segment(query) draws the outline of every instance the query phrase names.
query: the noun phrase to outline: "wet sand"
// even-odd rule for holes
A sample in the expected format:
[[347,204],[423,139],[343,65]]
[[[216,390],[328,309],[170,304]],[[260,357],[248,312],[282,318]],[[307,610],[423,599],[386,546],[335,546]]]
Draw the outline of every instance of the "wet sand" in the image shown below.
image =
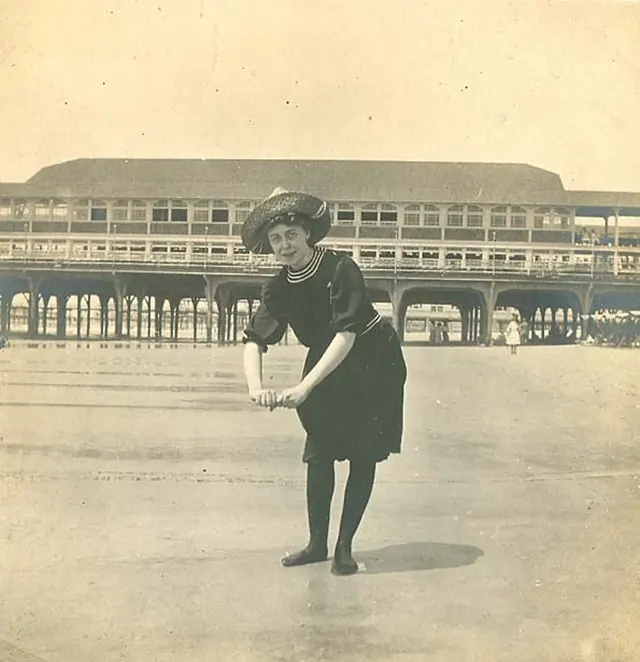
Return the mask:
[[[280,556],[306,542],[301,430],[292,411],[260,411],[247,401],[241,375],[241,348],[77,346],[33,348],[17,343],[0,353],[0,660],[62,662],[345,661],[526,662],[636,662],[640,645],[640,351],[579,347],[526,347],[510,358],[505,348],[406,348],[409,374],[404,452],[380,465],[376,487],[354,548],[362,571],[354,577],[334,578],[327,563],[292,569],[281,568]],[[272,349],[266,357],[267,376],[276,388],[291,383],[299,371],[300,347]],[[331,543],[335,536],[346,467],[339,465]]]

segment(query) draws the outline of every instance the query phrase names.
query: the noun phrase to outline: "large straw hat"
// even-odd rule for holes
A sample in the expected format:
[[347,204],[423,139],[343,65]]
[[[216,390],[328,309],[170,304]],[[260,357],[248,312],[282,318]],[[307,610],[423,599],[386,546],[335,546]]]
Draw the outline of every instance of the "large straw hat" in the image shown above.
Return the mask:
[[330,227],[330,214],[326,202],[314,196],[305,193],[288,191],[278,186],[268,197],[257,205],[250,213],[242,226],[241,235],[244,246],[250,251],[256,253],[270,253],[271,249],[265,235],[265,231],[270,222],[280,215],[295,214],[301,215],[309,219],[310,241],[312,245],[318,242],[328,234]]

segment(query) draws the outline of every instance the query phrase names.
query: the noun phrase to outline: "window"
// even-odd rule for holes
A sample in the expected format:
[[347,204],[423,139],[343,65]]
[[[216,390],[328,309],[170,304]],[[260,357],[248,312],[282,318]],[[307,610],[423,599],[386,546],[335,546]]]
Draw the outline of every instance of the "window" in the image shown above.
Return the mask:
[[335,212],[335,220],[338,225],[353,225],[355,220],[355,213],[354,209],[352,205],[348,203],[339,203]]
[[68,218],[68,205],[66,201],[54,199],[52,202],[51,210],[52,212],[52,217],[54,221],[66,221]]
[[424,210],[424,222],[426,226],[434,227],[438,227],[440,224],[439,212],[438,208],[434,205],[425,205]]
[[414,260],[416,261],[420,259],[420,253],[419,249],[402,248],[402,260]]
[[50,220],[50,201],[42,199],[35,202],[35,220]]
[[188,210],[186,202],[179,200],[172,200],[171,202],[170,215],[169,220],[172,222],[177,222],[186,223],[188,218]]
[[467,211],[467,226],[471,228],[479,228],[483,227],[483,211],[481,207],[474,205],[469,205]]
[[124,221],[128,220],[128,200],[116,200],[114,203],[112,213],[112,220],[117,222],[120,221]]
[[209,212],[209,201],[199,201],[195,203],[194,214],[194,222],[199,223],[208,223],[210,219]]
[[138,200],[133,200],[131,203],[131,221],[146,222],[147,218],[147,205],[144,201]]
[[6,220],[12,217],[11,203],[11,199],[5,198],[0,199],[0,220]]
[[74,206],[75,212],[75,220],[82,221],[88,221],[89,217],[90,201],[86,199],[81,199],[76,202]]
[[235,208],[235,217],[234,222],[238,224],[244,223],[250,212],[253,206],[251,202],[247,201],[236,203]]
[[403,224],[406,226],[420,226],[420,204],[412,204],[406,206],[404,212],[404,219]]
[[459,205],[451,206],[447,211],[447,227],[463,227],[463,206]]
[[363,206],[361,216],[362,224],[367,225],[397,225],[398,216],[397,211],[395,206],[390,204],[385,203],[381,204],[370,203]]
[[545,228],[554,229],[570,227],[570,219],[571,213],[569,209],[563,208],[554,209],[547,207],[540,208],[537,208],[534,213],[534,227],[538,229]]
[[23,199],[14,200],[13,212],[13,216],[15,220],[27,220],[29,216],[29,207],[27,201]]
[[548,219],[552,210],[548,207],[543,207],[541,208],[537,208],[534,213],[534,227],[537,229],[542,229],[546,225],[548,225]]
[[214,222],[227,223],[229,220],[229,209],[227,203],[223,201],[214,200],[212,203],[212,221]]
[[568,228],[570,225],[569,218],[570,220],[570,212],[568,209],[560,208],[555,210],[554,219],[555,225],[558,225],[562,228]]
[[438,252],[435,252],[423,249],[423,260],[427,260],[432,262],[430,263],[437,262],[439,258],[439,256]]
[[526,211],[524,208],[515,206],[517,207],[511,207],[510,220],[510,228],[526,228]]
[[169,222],[169,200],[159,200],[155,202],[154,201],[152,218],[153,222]]
[[146,202],[139,200],[130,201],[125,199],[121,199],[114,201],[112,211],[112,221],[116,222],[129,221],[129,220],[146,222]]
[[377,205],[373,204],[368,204],[363,206],[361,214],[361,221],[363,225],[376,225],[378,222],[378,216]]
[[395,206],[390,204],[384,204],[380,205],[380,225],[390,225],[395,226],[397,225],[398,217],[397,211]]
[[506,228],[507,224],[507,206],[498,206],[491,209],[491,228]]
[[101,200],[91,200],[90,221],[106,221],[107,217],[107,206],[105,201]]

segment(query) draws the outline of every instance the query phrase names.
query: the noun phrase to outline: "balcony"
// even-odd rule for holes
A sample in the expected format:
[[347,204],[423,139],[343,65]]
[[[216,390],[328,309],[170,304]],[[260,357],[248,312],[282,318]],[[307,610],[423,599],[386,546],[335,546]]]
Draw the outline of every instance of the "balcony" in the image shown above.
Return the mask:
[[[161,271],[164,266],[170,271],[210,272],[220,267],[224,272],[273,271],[278,267],[273,256],[250,255],[243,251],[238,240],[234,237],[216,238],[169,236],[165,237],[95,236],[72,236],[24,234],[20,237],[13,235],[0,235],[0,266],[6,270],[13,268],[69,268],[101,271],[105,269],[148,270]],[[640,275],[640,248],[602,247],[586,250],[581,246],[556,246],[530,244],[515,251],[505,246],[494,247],[483,242],[451,250],[438,244],[407,247],[408,256],[396,256],[388,249],[377,251],[368,245],[366,255],[355,259],[364,271],[415,276],[422,274],[431,277],[510,277],[557,278],[570,276],[588,279],[638,279]],[[336,248],[355,253],[362,244],[346,239],[332,242]]]

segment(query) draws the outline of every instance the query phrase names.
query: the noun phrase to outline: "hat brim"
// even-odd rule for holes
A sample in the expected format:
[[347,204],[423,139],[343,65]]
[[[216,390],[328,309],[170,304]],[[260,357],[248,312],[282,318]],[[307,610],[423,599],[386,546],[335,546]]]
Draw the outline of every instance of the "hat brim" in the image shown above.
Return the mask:
[[311,195],[299,192],[284,192],[272,196],[262,201],[250,212],[241,229],[241,238],[244,245],[250,252],[263,254],[272,252],[265,235],[267,227],[274,218],[283,214],[296,213],[309,218],[310,241],[312,245],[318,242],[328,234],[331,224],[329,206],[321,199]]

